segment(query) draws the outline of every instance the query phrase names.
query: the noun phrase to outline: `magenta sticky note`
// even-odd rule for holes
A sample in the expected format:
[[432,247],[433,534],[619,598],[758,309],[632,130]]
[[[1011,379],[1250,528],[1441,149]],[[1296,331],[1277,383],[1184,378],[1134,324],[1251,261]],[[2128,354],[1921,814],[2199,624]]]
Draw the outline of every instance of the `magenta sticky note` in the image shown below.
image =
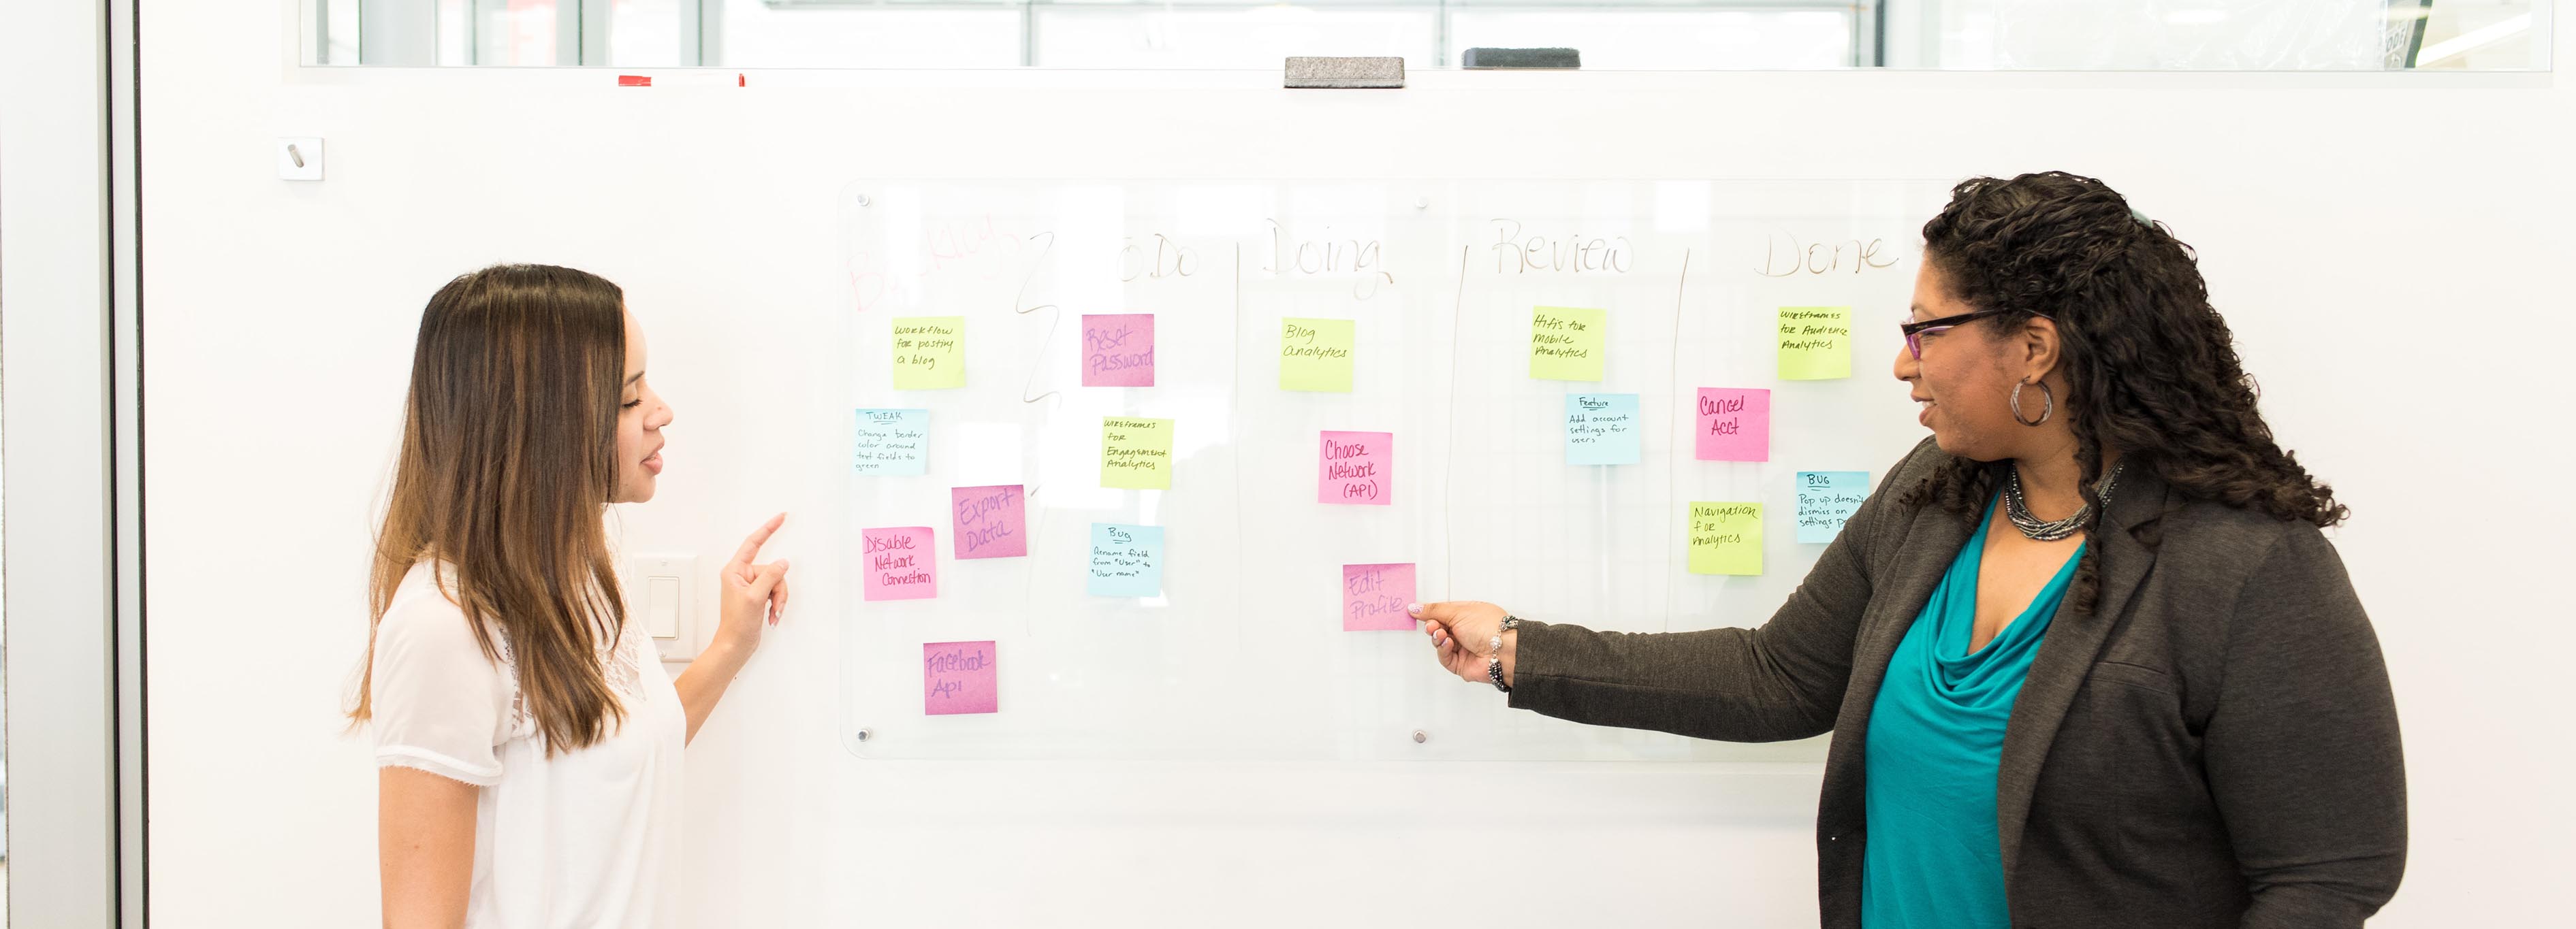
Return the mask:
[[1025,497],[1022,485],[977,486],[952,488],[953,540],[955,558],[962,559],[1021,557],[1027,554],[1025,531]]
[[1413,630],[1416,622],[1406,609],[1415,598],[1416,565],[1410,563],[1345,565],[1343,575],[1342,618],[1344,631],[1389,630]]
[[874,601],[932,598],[936,596],[935,569],[935,537],[930,527],[863,528],[862,568],[864,575],[863,600]]
[[932,715],[993,713],[998,712],[997,649],[994,641],[925,643],[924,651],[925,714]]
[[1141,387],[1155,385],[1155,330],[1153,314],[1083,315],[1081,353],[1083,386]]
[[1319,503],[1385,505],[1391,504],[1392,433],[1325,431],[1321,433]]
[[1768,461],[1771,391],[1764,389],[1700,388],[1697,397],[1696,436],[1697,459],[1724,461]]

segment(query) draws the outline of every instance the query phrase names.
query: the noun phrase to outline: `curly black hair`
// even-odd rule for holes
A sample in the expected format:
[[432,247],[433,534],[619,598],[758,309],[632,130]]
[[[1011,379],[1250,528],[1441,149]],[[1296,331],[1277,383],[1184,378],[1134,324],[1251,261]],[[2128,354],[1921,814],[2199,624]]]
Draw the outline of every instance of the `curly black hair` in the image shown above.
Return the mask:
[[[2257,409],[2258,386],[2242,369],[2229,329],[2211,304],[2192,249],[2130,207],[2125,198],[2097,179],[2057,171],[2002,178],[1974,177],[1955,186],[1951,202],[1923,228],[1926,260],[1943,276],[1952,296],[1976,309],[2005,311],[1993,319],[2000,332],[2023,326],[2032,315],[2048,315],[2056,325],[2067,395],[2059,403],[2077,441],[2082,495],[2093,508],[2087,534],[2098,530],[2102,512],[2096,493],[2105,446],[2120,449],[2125,470],[2148,469],[2185,494],[2324,528],[2341,522],[2349,512],[2279,444]],[[1902,499],[1909,508],[1933,502],[1971,522],[1980,517],[2008,464],[1958,459],[1923,481]],[[2087,545],[2069,594],[2075,612],[2091,614],[2098,596],[2098,546]],[[2152,519],[2133,532],[2151,548],[2162,539]]]

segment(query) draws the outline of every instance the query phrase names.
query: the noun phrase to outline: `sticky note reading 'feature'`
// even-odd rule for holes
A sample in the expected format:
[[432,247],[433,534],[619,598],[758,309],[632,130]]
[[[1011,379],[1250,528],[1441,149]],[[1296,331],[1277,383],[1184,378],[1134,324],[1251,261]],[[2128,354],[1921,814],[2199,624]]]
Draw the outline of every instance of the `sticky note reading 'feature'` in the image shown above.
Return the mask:
[[1778,377],[1783,380],[1809,380],[1846,378],[1850,376],[1851,346],[1850,333],[1851,307],[1781,307],[1778,311]]
[[932,598],[936,596],[935,567],[935,538],[930,527],[863,528],[862,569],[864,573],[863,600],[883,601]]
[[1087,589],[1090,595],[1112,597],[1160,597],[1164,544],[1164,527],[1121,524],[1093,523],[1091,535],[1091,551]]
[[1607,310],[1540,306],[1533,309],[1533,316],[1529,373],[1531,378],[1576,381],[1600,381],[1604,378]]
[[1351,392],[1353,381],[1355,338],[1355,324],[1352,320],[1287,318],[1282,323],[1279,385],[1284,391]]
[[1022,485],[952,488],[953,542],[956,559],[1020,557],[1027,555],[1025,532],[1025,498]]
[[1155,385],[1155,338],[1154,315],[1148,314],[1083,315],[1083,333],[1081,349],[1082,381],[1083,386],[1139,387]]
[[863,475],[921,475],[926,473],[928,411],[921,409],[858,409],[855,464],[856,472]]
[[1697,400],[1696,433],[1696,459],[1701,460],[1730,461],[1768,461],[1770,413],[1770,390],[1759,389],[1699,388]]
[[1343,575],[1342,618],[1344,631],[1391,630],[1413,630],[1416,621],[1407,611],[1415,596],[1416,565],[1410,563],[1345,565]]
[[1168,489],[1171,485],[1171,451],[1173,443],[1173,420],[1109,417],[1104,419],[1101,487],[1126,489]]
[[1758,503],[1694,502],[1689,505],[1689,532],[1688,569],[1690,573],[1721,575],[1758,575],[1762,573],[1762,505]]
[[965,385],[963,340],[964,316],[899,318],[893,319],[893,388],[900,390],[924,390],[959,388]]
[[1634,394],[1571,394],[1566,396],[1566,463],[1570,465],[1614,465],[1638,463],[1641,459],[1641,437],[1638,430],[1639,398]]
[[1869,473],[1846,471],[1818,472],[1797,472],[1796,541],[1800,543],[1830,543],[1850,516],[1867,498]]
[[1384,432],[1354,432],[1326,431],[1321,434],[1319,503],[1386,505],[1391,504],[1392,434]]
[[924,651],[925,713],[929,715],[977,714],[998,712],[998,668],[996,643],[992,641],[925,643]]

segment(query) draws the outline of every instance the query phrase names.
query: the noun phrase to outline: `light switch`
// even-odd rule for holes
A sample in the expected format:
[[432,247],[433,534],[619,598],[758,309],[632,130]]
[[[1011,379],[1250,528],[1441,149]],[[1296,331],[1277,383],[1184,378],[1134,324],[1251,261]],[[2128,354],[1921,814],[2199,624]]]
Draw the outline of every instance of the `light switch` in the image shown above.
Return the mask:
[[275,149],[278,175],[282,180],[319,181],[323,179],[323,139],[316,137],[283,137],[276,140]]
[[686,555],[628,555],[623,580],[630,617],[644,625],[661,660],[677,662],[694,659],[701,647],[696,626],[696,557]]
[[680,578],[674,577],[650,577],[647,583],[647,600],[645,615],[648,629],[656,640],[675,640],[679,637],[678,620],[681,592]]

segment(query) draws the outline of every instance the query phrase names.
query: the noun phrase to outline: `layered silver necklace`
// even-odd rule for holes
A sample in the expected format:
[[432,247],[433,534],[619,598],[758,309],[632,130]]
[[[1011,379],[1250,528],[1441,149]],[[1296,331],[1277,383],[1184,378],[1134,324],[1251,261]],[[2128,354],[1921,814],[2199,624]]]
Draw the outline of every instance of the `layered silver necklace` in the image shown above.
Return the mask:
[[[2031,514],[2024,501],[2018,467],[2010,468],[2004,502],[2005,514],[2014,527],[2029,539],[2042,542],[2060,541],[2082,530],[2093,511],[2093,504],[2087,503],[2070,516],[2057,520],[2043,521]],[[2103,507],[2107,508],[2117,479],[2126,462],[2114,466],[2095,486],[2096,496]]]

